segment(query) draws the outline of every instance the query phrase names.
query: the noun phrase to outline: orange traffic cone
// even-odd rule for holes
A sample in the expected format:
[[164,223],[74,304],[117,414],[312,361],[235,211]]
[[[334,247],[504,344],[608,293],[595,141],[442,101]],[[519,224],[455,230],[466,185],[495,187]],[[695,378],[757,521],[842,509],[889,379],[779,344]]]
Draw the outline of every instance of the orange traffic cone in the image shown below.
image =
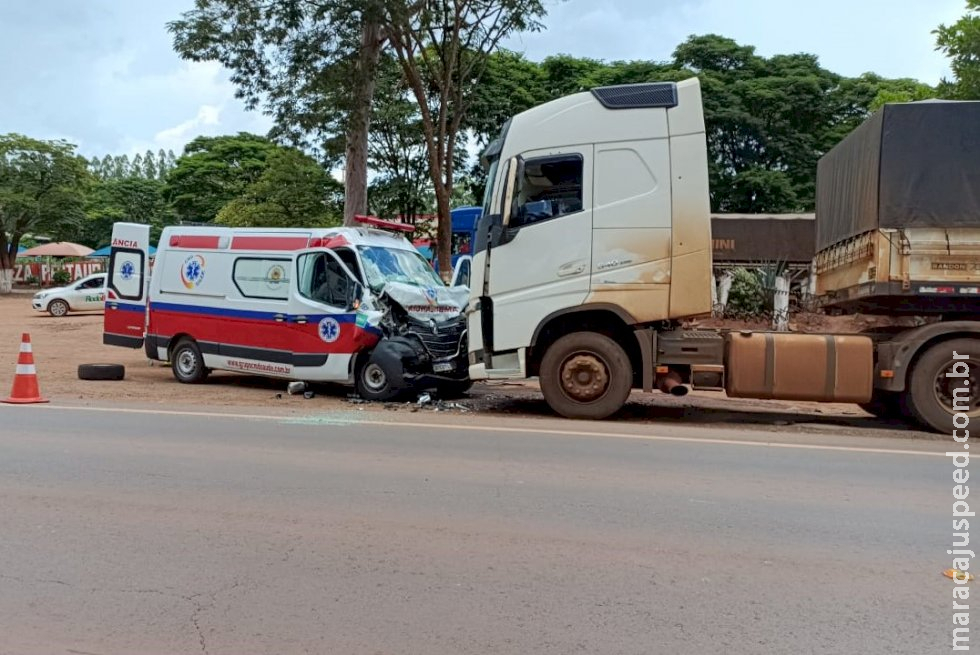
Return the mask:
[[19,356],[12,391],[10,397],[0,402],[17,404],[40,403],[50,402],[40,396],[29,333],[23,333]]

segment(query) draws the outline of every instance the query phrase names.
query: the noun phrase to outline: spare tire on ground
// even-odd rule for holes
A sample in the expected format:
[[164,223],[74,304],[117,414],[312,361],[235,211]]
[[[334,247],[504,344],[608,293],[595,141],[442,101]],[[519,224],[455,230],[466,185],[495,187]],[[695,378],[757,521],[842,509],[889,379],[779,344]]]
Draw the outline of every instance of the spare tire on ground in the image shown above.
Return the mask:
[[82,380],[123,380],[125,373],[125,366],[118,364],[94,363],[96,364],[82,364],[78,366],[78,378]]

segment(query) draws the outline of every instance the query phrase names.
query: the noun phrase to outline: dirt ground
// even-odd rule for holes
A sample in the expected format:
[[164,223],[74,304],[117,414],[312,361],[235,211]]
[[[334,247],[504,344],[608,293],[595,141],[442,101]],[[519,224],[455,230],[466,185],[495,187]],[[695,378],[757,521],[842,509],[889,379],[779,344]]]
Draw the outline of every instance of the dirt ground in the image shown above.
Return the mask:
[[[458,401],[421,405],[409,403],[367,404],[352,396],[352,389],[341,386],[315,386],[312,400],[286,394],[286,381],[216,371],[205,385],[184,385],[175,381],[167,364],[147,361],[142,351],[106,346],[101,343],[102,313],[71,314],[60,319],[32,310],[30,293],[16,292],[9,296],[0,296],[0,394],[6,397],[14,373],[22,331],[31,335],[41,394],[56,402],[89,405],[116,403],[162,406],[170,408],[201,408],[248,407],[271,411],[344,411],[429,412],[499,414],[532,418],[552,416],[534,381],[480,383],[475,385],[468,397]],[[618,419],[640,423],[648,422],[738,426],[772,430],[854,434],[908,438],[942,438],[910,429],[899,420],[875,420],[855,405],[727,399],[722,393],[694,392],[683,398],[636,392]],[[76,375],[79,363],[117,362],[127,367],[124,381],[80,381]]]

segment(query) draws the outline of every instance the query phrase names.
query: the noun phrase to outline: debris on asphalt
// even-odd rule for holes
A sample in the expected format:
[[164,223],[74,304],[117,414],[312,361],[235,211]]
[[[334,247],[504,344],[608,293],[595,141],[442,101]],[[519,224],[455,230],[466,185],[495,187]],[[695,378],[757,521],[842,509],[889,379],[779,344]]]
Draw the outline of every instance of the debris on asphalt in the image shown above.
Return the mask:
[[423,407],[421,406],[432,404],[433,400],[431,394],[426,391],[418,396],[416,403],[418,407]]
[[292,381],[287,386],[287,392],[291,395],[301,394],[306,390],[307,386],[305,382],[301,381]]
[[969,582],[974,580],[975,576],[971,573],[957,569],[946,569],[943,573],[943,575],[954,580]]
[[311,399],[315,397],[315,393],[312,391],[305,391],[302,396],[306,399]]

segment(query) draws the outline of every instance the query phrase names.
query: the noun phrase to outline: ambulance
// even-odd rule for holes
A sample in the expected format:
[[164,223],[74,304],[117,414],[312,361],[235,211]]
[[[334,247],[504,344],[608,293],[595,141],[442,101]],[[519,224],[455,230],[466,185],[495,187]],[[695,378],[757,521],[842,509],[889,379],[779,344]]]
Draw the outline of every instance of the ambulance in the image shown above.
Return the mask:
[[405,237],[393,231],[412,227],[360,216],[361,226],[344,228],[284,229],[173,226],[163,229],[151,271],[148,253],[150,238],[148,225],[115,223],[107,276],[103,343],[145,350],[149,359],[170,362],[174,377],[182,383],[203,383],[211,371],[222,370],[296,380],[353,384],[360,395],[368,400],[387,400],[416,390],[435,389],[446,397],[469,389],[464,309],[469,293],[465,286],[447,287]]

